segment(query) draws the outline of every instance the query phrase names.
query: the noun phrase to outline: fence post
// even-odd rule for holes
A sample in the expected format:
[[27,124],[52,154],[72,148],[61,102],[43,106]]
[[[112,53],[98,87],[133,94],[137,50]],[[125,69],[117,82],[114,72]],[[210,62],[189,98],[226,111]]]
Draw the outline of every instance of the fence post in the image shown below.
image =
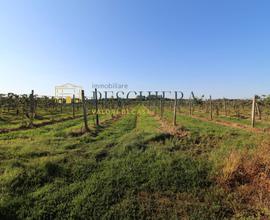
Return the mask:
[[213,120],[213,111],[212,98],[210,94],[210,101],[209,99],[210,103],[210,119]]
[[85,100],[84,90],[81,91],[82,94],[82,98],[83,112],[84,123],[85,127],[85,131],[89,132],[90,130],[88,126],[87,115],[87,109],[86,105]]
[[72,108],[73,118],[75,118],[75,96],[73,93],[72,104]]
[[173,124],[175,127],[176,125],[176,121],[177,107],[177,92],[175,92],[174,108]]
[[253,98],[252,106],[251,119],[252,120],[251,124],[254,129],[255,126],[255,115],[256,107],[255,109],[256,105],[256,94]]
[[96,87],[95,90],[95,104],[96,118],[96,126],[99,126],[99,122],[98,107],[98,95]]

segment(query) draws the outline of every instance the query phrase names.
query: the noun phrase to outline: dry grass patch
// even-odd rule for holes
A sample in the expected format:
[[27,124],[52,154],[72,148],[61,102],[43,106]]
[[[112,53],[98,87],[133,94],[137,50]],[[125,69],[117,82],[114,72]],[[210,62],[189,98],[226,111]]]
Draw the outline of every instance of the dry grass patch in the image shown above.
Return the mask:
[[218,182],[227,190],[236,194],[237,198],[242,205],[247,204],[254,210],[262,214],[262,216],[266,216],[270,217],[270,144],[264,144],[253,152],[243,151],[241,152],[233,151],[225,161],[221,174],[218,178]]

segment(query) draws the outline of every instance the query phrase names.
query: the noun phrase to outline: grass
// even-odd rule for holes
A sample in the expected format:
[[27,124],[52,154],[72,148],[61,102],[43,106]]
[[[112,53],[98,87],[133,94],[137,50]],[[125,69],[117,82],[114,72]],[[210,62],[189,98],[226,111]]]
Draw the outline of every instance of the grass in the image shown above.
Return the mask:
[[[72,111],[72,106],[70,105],[63,105],[62,112],[58,106],[58,109],[51,109],[47,110],[41,107],[38,107],[36,111],[36,115],[33,121],[34,124],[37,125],[44,123],[63,119],[70,118],[73,116]],[[29,119],[23,114],[21,108],[20,110],[18,114],[17,114],[16,110],[12,109],[9,111],[0,109],[0,130],[3,129],[13,129],[18,128],[24,126],[24,127],[28,125],[29,123]],[[81,116],[82,112],[81,108],[79,109],[78,110],[76,106],[75,110],[76,116]]]
[[[216,118],[219,119],[220,119],[224,121],[232,122],[248,126],[251,126],[251,120],[249,119],[239,119],[234,117],[230,117],[220,116]],[[266,121],[258,120],[255,121],[256,128],[267,129],[269,129],[270,127],[270,123]]]
[[[100,127],[91,127],[92,133],[74,135],[74,131],[80,130],[82,126],[82,119],[76,119],[34,129],[0,134],[0,219],[214,219],[247,218],[254,219],[263,215],[267,216],[267,206],[262,210],[250,204],[243,202],[235,190],[229,190],[223,185],[231,174],[239,166],[226,167],[227,161],[223,158],[230,158],[232,152],[243,152],[247,149],[255,151],[257,145],[268,138],[261,135],[256,135],[237,129],[226,127],[180,115],[177,118],[177,122],[187,135],[180,138],[172,135],[161,129],[158,121],[152,116],[142,113],[145,108],[140,106],[136,114],[124,115],[117,120],[109,120]],[[167,111],[164,118],[168,120],[173,116]],[[108,120],[110,116],[103,116],[102,121]],[[235,160],[238,165],[239,160]]]
[[[213,110],[213,119],[214,121],[223,122],[235,123],[236,124],[251,127],[251,109],[245,109],[240,112],[241,117],[238,118],[237,116],[228,111],[228,117],[227,115],[226,117],[224,112],[219,112],[221,113],[217,116],[215,110]],[[264,114],[262,116],[262,120],[259,120],[257,115],[256,119],[255,126],[255,127],[261,129],[269,129],[270,125],[268,116],[268,112],[265,110]],[[203,110],[196,109],[193,113],[194,116],[196,116],[207,119],[210,119],[210,113],[205,113],[205,111]],[[185,107],[181,107],[181,115],[189,115],[189,111],[190,110]],[[171,109],[167,109],[168,112]],[[231,109],[227,109],[231,111],[233,110]]]

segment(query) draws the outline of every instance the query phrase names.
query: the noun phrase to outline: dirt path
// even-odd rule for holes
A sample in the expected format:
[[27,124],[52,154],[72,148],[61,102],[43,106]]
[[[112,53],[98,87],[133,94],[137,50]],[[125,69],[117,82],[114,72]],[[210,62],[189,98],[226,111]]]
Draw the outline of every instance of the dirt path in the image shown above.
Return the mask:
[[[219,125],[228,127],[233,128],[235,128],[243,130],[250,132],[257,133],[264,133],[268,131],[260,128],[254,128],[250,127],[247,125],[238,124],[238,123],[224,121],[217,119],[212,120],[205,118],[193,115],[192,118],[205,122],[213,123]],[[177,126],[175,127],[165,120],[161,120],[160,117],[159,117],[152,112],[151,111],[151,116],[152,116],[161,124],[160,131],[169,133],[175,136],[186,136],[188,132],[184,130],[181,126]]]
[[205,118],[197,116],[193,116],[195,115],[191,116],[192,118],[197,119],[204,122],[208,122],[224,126],[234,128],[240,129],[250,132],[260,133],[264,133],[265,131],[265,130],[258,128],[253,128],[246,125],[239,124],[237,123],[224,121],[217,119],[212,120]]
[[182,137],[184,137],[188,135],[188,131],[187,131],[181,126],[175,126],[171,125],[168,121],[160,119],[160,117],[156,115],[152,112],[151,111],[150,116],[154,117],[155,120],[158,121],[161,126],[159,127],[159,131],[162,133],[167,133],[173,136],[181,138]]
[[[89,133],[90,134],[93,136],[96,136],[101,132],[112,125],[114,123],[119,120],[119,119],[123,117],[121,115],[117,115],[111,118],[107,119],[105,119],[100,121],[100,125],[98,126],[94,125],[94,127],[91,127]],[[84,127],[79,128],[81,129],[74,130],[69,132],[69,135],[76,137],[81,136],[86,133],[88,132],[84,130]]]

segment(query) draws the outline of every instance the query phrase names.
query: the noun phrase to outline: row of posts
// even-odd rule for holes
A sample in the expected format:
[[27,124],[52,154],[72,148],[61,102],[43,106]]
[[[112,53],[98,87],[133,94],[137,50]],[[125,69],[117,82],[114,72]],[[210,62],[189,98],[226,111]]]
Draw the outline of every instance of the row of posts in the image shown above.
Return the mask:
[[[84,90],[82,90],[82,101],[83,111],[83,115],[85,131],[88,132],[90,131],[88,124],[87,115],[87,108],[85,98]],[[95,89],[94,97],[95,101],[95,105],[96,119],[96,125],[99,126],[99,122],[98,107],[98,102],[97,89]],[[74,98],[72,99],[74,100]],[[74,101],[72,102],[74,103]],[[74,112],[73,113],[74,115]]]
[[[83,115],[85,131],[90,131],[88,124],[87,115],[87,108],[84,90],[82,90],[81,93],[82,99]],[[252,102],[251,122],[251,126],[254,128],[255,127],[256,111],[258,111],[260,116],[260,110],[257,103],[256,102],[256,96],[254,96]],[[29,99],[30,97],[30,126],[32,126],[35,112],[34,95],[34,90],[32,90]],[[177,92],[175,92],[173,111],[173,126],[176,126],[177,110],[178,101]],[[94,97],[95,103],[95,110],[96,114],[95,117],[96,125],[99,126],[98,104],[98,96],[97,89],[95,89]],[[210,111],[210,119],[213,120],[213,107],[212,98],[211,95],[209,99]],[[160,100],[160,117],[163,118],[164,110],[164,102],[162,97]],[[75,95],[73,95],[72,104],[72,113],[74,119],[75,117]],[[192,100],[190,97],[189,102],[189,114],[191,115],[193,114],[192,105]],[[224,109],[226,116],[227,114],[227,108],[226,101],[224,98]],[[150,106],[150,101],[149,104]]]
[[[36,111],[35,107],[34,90],[32,90],[30,95],[29,98],[29,113],[30,124],[29,126],[33,127],[33,122],[35,115],[35,111]],[[87,115],[87,107],[86,100],[84,92],[84,90],[82,90],[81,93],[82,99],[83,115],[84,125],[85,131],[90,131],[88,124]],[[99,122],[98,107],[97,89],[95,89],[95,97],[94,95],[95,103],[96,116],[95,117],[96,121],[96,125],[99,126]],[[73,95],[72,102],[72,115],[74,119],[75,117],[75,95]],[[62,108],[62,105],[61,106]]]
[[[256,94],[253,98],[252,103],[251,120],[251,125],[253,129],[255,127],[256,115],[256,111],[258,112],[260,120],[261,118],[261,114],[260,109],[257,102],[256,101]],[[211,95],[209,100],[210,106],[210,119],[213,120],[213,111],[212,98]],[[227,117],[227,106],[225,98],[224,100],[224,110]]]
[[[261,112],[257,102],[256,101],[256,96],[254,96],[252,102],[251,122],[251,125],[254,129],[255,125],[256,117],[256,111],[257,111],[259,115],[259,119],[261,119]],[[176,126],[177,106],[178,102],[177,96],[177,93],[175,93],[173,111],[173,126]],[[213,120],[213,105],[212,96],[209,97],[210,116],[210,120]],[[160,100],[160,116],[161,120],[163,118],[164,110],[164,102],[162,98]],[[193,114],[193,107],[192,100],[190,97],[188,102],[189,104],[189,113],[191,117]],[[226,99],[224,99],[224,108],[225,114],[227,117],[227,106]],[[156,109],[155,112],[156,114]]]

